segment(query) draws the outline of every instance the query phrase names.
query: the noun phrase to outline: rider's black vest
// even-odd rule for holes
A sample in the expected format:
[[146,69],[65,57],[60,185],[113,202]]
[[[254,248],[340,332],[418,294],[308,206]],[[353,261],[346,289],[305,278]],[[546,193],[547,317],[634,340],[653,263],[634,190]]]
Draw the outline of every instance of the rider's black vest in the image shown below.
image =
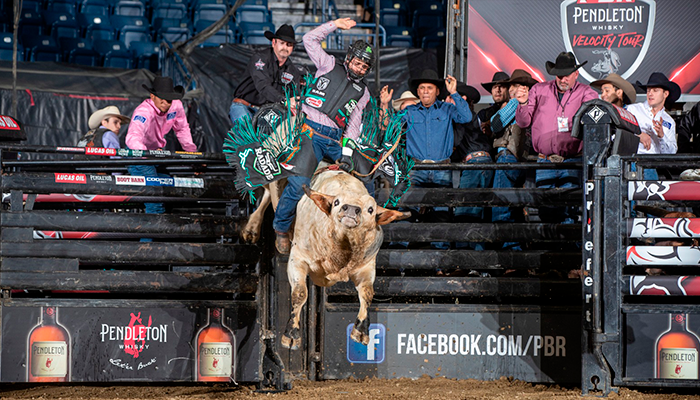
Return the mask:
[[364,81],[356,82],[348,79],[346,70],[342,64],[336,64],[333,70],[322,76],[313,79],[307,85],[305,93],[306,96],[305,103],[309,106],[318,110],[325,114],[330,118],[343,130],[346,126],[350,115],[356,106],[359,100],[362,96],[366,87]]

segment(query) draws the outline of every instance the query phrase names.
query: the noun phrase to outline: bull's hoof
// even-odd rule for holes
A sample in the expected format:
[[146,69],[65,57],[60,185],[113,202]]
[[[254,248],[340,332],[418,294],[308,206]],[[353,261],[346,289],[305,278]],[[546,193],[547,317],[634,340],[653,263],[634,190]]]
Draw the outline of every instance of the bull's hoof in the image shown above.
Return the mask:
[[301,339],[294,339],[286,335],[282,335],[281,340],[281,345],[285,348],[287,348],[291,350],[298,350],[301,343]]
[[241,232],[241,238],[247,243],[257,243],[260,237],[259,232],[257,232],[252,230],[244,229]]
[[355,341],[356,342],[361,343],[365,345],[369,345],[369,336],[370,335],[361,333],[360,331],[355,328],[354,327],[351,333],[351,339]]

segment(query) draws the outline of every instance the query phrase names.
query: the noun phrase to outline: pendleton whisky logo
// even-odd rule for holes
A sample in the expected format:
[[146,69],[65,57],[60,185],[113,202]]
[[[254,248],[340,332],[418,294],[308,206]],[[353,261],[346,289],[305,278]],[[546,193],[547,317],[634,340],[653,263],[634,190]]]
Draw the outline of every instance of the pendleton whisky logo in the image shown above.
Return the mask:
[[151,342],[167,343],[168,339],[168,324],[154,325],[152,316],[149,315],[145,324],[146,316],[142,317],[141,312],[137,313],[130,313],[130,320],[128,325],[116,325],[102,324],[100,331],[101,342],[119,342],[119,349],[130,355],[135,359],[139,357],[144,350],[149,350]]
[[588,61],[588,63],[579,69],[581,75],[590,82],[607,76],[612,73],[620,74],[625,80],[635,72],[645,57],[651,41],[655,19],[655,0],[564,0],[561,4],[561,18],[563,38],[567,51],[573,52],[579,62]]

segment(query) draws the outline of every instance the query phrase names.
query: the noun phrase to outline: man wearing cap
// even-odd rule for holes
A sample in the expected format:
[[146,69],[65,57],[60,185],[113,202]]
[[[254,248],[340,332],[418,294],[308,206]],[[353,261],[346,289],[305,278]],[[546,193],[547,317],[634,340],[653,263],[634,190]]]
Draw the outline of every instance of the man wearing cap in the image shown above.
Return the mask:
[[[554,63],[547,61],[546,68],[548,73],[555,76],[554,80],[535,84],[531,89],[524,85],[519,87],[516,94],[519,104],[516,111],[516,123],[521,129],[530,128],[533,147],[539,153],[538,163],[580,162],[583,144],[580,139],[571,137],[571,132],[573,117],[584,102],[598,98],[597,94],[590,86],[577,82],[579,74],[578,69],[586,63],[577,64],[574,54],[570,52],[561,52]],[[581,170],[542,169],[536,171],[536,187],[541,188],[562,188],[581,187]],[[558,222],[573,223],[575,215],[560,208],[546,210],[541,208],[540,217],[543,222]]]
[[[196,146],[193,142],[189,125],[181,99],[184,94],[184,88],[180,86],[173,87],[173,82],[171,78],[157,76],[152,83],[152,88],[144,84],[142,86],[150,93],[150,97],[137,106],[132,115],[132,121],[127,131],[126,144],[129,149],[136,150],[156,150],[163,149],[167,144],[165,136],[172,128],[183,150],[190,152],[197,152]],[[127,167],[131,175],[148,176],[168,176],[162,174],[158,174],[154,165],[133,165]],[[164,212],[164,207],[162,203],[145,203],[146,213],[159,214]]]
[[491,94],[493,101],[492,105],[479,111],[477,115],[482,132],[489,136],[493,133],[490,124],[491,117],[509,100],[509,86],[508,81],[510,77],[508,74],[502,71],[498,71],[493,76],[491,82],[481,83],[482,87]]
[[[493,132],[493,146],[496,151],[496,163],[515,163],[522,159],[525,150],[526,130],[519,127],[514,119],[519,103],[515,97],[521,85],[529,89],[538,82],[526,71],[521,69],[516,69],[509,80],[507,81],[510,100],[495,114],[491,118],[491,128]],[[509,170],[497,169],[494,176],[493,188],[511,188],[520,187],[524,181],[524,174],[522,170]],[[492,222],[516,222],[518,209],[506,207],[492,207]],[[506,242],[503,247],[520,250],[519,243],[513,242]]]
[[131,119],[121,114],[119,108],[115,106],[108,106],[96,111],[90,115],[88,123],[90,131],[83,136],[78,143],[78,147],[98,147],[120,149],[120,143],[118,137],[122,124],[127,125]]
[[[346,30],[354,27],[357,23],[349,18],[340,18],[321,25],[305,34],[303,40],[306,51],[317,70],[313,78],[306,84],[304,100],[300,110],[306,115],[305,124],[313,132],[312,139],[316,157],[319,162],[325,157],[333,161],[339,160],[351,150],[340,145],[345,137],[356,141],[359,137],[363,111],[370,99],[370,93],[364,80],[374,64],[375,58],[371,45],[359,39],[351,44],[343,60],[338,60],[325,52],[321,43],[331,33],[338,29]],[[310,185],[310,178],[302,176],[291,176],[280,198],[273,223],[276,236],[275,244],[278,251],[283,254],[289,253],[291,246],[289,234],[296,212],[297,203],[304,194],[303,185]],[[352,165],[341,163],[341,169],[350,170]]]
[[[627,108],[636,118],[642,133],[637,154],[675,154],[678,148],[676,138],[676,124],[672,117],[664,110],[680,98],[681,90],[679,85],[671,81],[662,72],[654,72],[650,76],[646,86],[637,80],[637,86],[647,91],[647,98],[646,102],[630,104]],[[641,138],[646,135],[650,136],[651,142],[649,146],[644,146]]]
[[[265,31],[265,37],[271,41],[271,47],[267,49],[253,54],[248,63],[242,80],[234,92],[234,99],[230,107],[229,114],[232,124],[247,114],[250,118],[261,105],[269,103],[286,102],[285,88],[297,87],[303,74],[301,67],[296,66],[291,60],[290,56],[296,43],[295,34],[292,26],[284,23],[274,34],[270,31]],[[290,96],[295,94],[290,92]]]

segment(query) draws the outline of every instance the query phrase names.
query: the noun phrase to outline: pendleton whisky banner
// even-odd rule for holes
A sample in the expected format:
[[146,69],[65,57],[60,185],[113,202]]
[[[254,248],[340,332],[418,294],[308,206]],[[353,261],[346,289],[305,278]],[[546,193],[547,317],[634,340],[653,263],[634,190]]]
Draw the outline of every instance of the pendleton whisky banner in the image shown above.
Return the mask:
[[23,306],[2,308],[2,351],[0,355],[1,369],[0,382],[86,382],[153,381],[257,381],[260,349],[257,332],[259,328],[255,321],[255,310],[241,307],[224,308],[83,307]]
[[611,73],[616,73],[631,82],[646,82],[652,72],[660,71],[680,85],[684,94],[680,101],[697,101],[700,97],[700,41],[694,40],[700,32],[700,2],[683,0],[530,0],[526,1],[504,0],[469,0],[469,26],[468,83],[487,95],[479,83],[491,81],[494,72],[501,70],[510,74],[517,68],[528,70],[537,81],[546,81],[554,78],[546,73],[545,62],[555,60],[559,52],[572,51],[579,62],[588,61],[580,70],[580,81],[588,83],[605,77]]
[[626,314],[625,342],[627,343],[626,350],[626,367],[625,378],[633,380],[664,379],[697,380],[699,376],[700,360],[699,361],[700,341],[697,336],[700,331],[700,315],[679,313],[665,314]]

